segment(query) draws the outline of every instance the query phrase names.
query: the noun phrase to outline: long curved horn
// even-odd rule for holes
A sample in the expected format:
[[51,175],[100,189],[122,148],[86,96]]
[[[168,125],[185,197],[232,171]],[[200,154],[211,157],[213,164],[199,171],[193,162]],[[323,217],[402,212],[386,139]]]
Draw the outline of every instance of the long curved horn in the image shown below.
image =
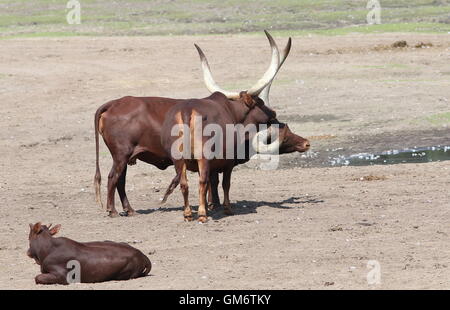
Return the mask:
[[[280,63],[278,67],[277,72],[278,74],[278,72],[285,61],[290,52],[292,44],[292,40],[290,37],[289,39],[286,46],[281,54]],[[268,107],[269,105],[269,95],[271,86],[274,79],[272,79],[272,80],[262,91],[259,96],[264,102]]]
[[214,80],[212,76],[208,61],[205,55],[198,45],[194,44],[199,54],[202,66],[203,75],[206,86],[211,93],[216,92],[220,92],[224,94],[227,98],[232,99],[236,99],[240,97],[239,93],[237,92],[231,92],[221,89]]
[[265,87],[272,81],[276,74],[279,66],[280,56],[278,49],[274,40],[270,34],[265,30],[265,33],[269,41],[272,51],[272,57],[271,62],[269,67],[266,71],[261,79],[247,91],[248,94],[254,96],[258,96]]
[[266,144],[266,142],[270,134],[271,130],[270,128],[269,128],[256,133],[252,140],[252,146],[254,150],[258,153],[265,154],[272,154],[276,152],[277,152],[280,146],[280,141],[279,132],[277,129],[276,134],[276,140],[270,144]]

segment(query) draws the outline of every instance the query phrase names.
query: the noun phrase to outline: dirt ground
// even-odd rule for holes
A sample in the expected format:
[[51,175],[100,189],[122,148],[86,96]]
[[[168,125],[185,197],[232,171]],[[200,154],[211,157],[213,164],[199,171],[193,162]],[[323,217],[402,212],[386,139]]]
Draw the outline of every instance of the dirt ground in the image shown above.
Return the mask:
[[[281,168],[275,171],[254,170],[249,165],[240,167],[233,173],[231,196],[236,215],[224,216],[220,210],[212,213],[208,224],[185,223],[182,218],[182,196],[177,190],[163,207],[158,202],[174,173],[173,168],[162,171],[141,162],[128,169],[127,190],[131,204],[140,215],[110,219],[94,202],[93,182],[95,159],[93,120],[95,109],[106,101],[126,95],[144,96],[203,97],[209,95],[203,85],[198,58],[193,43],[198,43],[206,52],[216,79],[226,89],[243,90],[258,79],[266,68],[270,55],[264,36],[245,35],[161,37],[61,38],[3,40],[0,45],[0,98],[2,110],[0,124],[0,198],[3,203],[0,240],[0,289],[44,289],[33,282],[40,269],[25,253],[28,247],[28,222],[62,223],[61,235],[80,241],[106,240],[125,241],[147,253],[153,264],[151,276],[130,281],[71,285],[69,289],[439,289],[450,289],[449,206],[450,162],[363,167],[328,167],[328,157],[365,151],[382,151],[393,148],[449,144],[450,80],[450,35],[382,34],[333,37],[294,37],[292,52],[272,87],[271,102],[281,121],[286,121],[294,132],[311,139],[313,149],[306,155],[291,154],[281,157]],[[368,260],[377,260],[381,268],[381,283],[368,285]],[[107,148],[101,143],[101,170],[105,181],[112,162]],[[397,40],[406,40],[410,46],[422,42],[434,44],[428,48],[389,48]],[[191,203],[197,205],[197,176],[190,173]],[[276,38],[281,47],[287,38]],[[106,189],[102,182],[103,200]]]

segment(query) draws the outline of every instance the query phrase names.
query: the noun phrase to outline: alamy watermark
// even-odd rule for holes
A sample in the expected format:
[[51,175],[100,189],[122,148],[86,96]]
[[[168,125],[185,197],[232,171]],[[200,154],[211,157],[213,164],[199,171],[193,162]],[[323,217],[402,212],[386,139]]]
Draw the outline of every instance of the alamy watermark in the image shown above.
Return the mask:
[[66,9],[69,10],[66,15],[66,20],[68,24],[81,24],[81,5],[79,1],[77,0],[69,0],[66,5]]
[[367,282],[370,285],[376,285],[381,284],[381,267],[380,263],[376,260],[369,260],[367,263],[367,269],[369,269],[369,271],[366,276]]
[[269,126],[261,123],[258,127],[254,124],[249,124],[245,126],[242,124],[226,124],[224,128],[218,124],[210,123],[204,126],[202,117],[197,115],[190,124],[175,124],[172,128],[170,133],[172,137],[176,137],[171,146],[171,156],[176,160],[185,159],[189,160],[194,159],[210,159],[255,160],[260,160],[259,168],[265,170],[273,170],[278,167],[279,159],[278,155],[280,143],[279,130],[278,124],[273,124]]
[[66,276],[66,280],[68,284],[79,283],[81,283],[81,265],[79,261],[75,260],[71,260],[67,262],[66,267],[69,270]]
[[366,7],[368,9],[370,9],[366,17],[367,23],[370,25],[377,24],[381,24],[381,6],[379,0],[369,0]]

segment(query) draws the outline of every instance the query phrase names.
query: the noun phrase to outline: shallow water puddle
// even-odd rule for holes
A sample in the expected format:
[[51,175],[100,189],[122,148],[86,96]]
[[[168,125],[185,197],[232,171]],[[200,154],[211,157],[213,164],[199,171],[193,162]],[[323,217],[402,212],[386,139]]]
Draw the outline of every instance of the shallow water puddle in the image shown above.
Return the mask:
[[437,146],[399,150],[392,150],[383,152],[379,154],[363,153],[346,156],[341,156],[334,158],[330,162],[332,166],[358,166],[391,164],[410,163],[421,163],[450,160],[450,146],[441,146]]

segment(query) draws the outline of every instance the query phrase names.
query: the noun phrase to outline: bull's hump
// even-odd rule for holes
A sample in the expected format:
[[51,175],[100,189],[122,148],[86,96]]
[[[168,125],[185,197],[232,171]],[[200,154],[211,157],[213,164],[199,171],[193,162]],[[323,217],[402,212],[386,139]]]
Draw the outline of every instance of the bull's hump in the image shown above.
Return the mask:
[[206,99],[214,100],[225,101],[223,100],[227,101],[228,99],[223,93],[219,92],[215,91],[217,92],[212,93],[210,96],[205,98]]

